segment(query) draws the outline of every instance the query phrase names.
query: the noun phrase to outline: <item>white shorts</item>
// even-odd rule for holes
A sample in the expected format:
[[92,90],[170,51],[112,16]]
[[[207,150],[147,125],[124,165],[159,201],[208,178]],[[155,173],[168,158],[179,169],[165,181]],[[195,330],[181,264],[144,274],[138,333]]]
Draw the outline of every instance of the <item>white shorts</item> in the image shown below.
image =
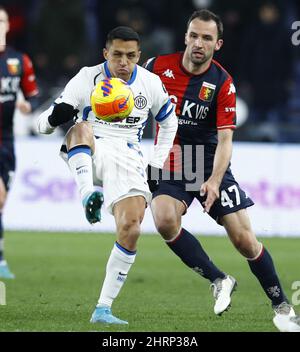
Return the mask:
[[119,138],[95,138],[95,152],[92,157],[93,163],[93,180],[95,185],[103,187],[104,202],[108,211],[112,214],[114,205],[121,200],[129,197],[138,196],[143,196],[148,204],[151,202],[152,195],[148,187],[146,171],[146,165],[138,144],[133,144]]

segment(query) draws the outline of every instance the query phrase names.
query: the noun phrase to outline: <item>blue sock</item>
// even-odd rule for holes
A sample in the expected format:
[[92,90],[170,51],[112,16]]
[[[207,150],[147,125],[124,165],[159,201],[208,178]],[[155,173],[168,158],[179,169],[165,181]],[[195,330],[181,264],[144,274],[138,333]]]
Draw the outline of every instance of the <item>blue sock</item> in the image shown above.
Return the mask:
[[174,240],[170,242],[166,242],[173,252],[189,267],[204,277],[212,282],[219,278],[224,278],[226,275],[217,268],[210,259],[202,247],[199,241],[191,234],[183,228],[180,233]]
[[271,257],[267,250],[263,247],[260,255],[257,259],[253,260],[248,260],[248,263],[252,272],[257,278],[269,299],[272,301],[272,305],[279,305],[284,301],[289,302],[284,294]]
[[2,214],[0,211],[0,261],[3,260],[3,234],[2,219]]

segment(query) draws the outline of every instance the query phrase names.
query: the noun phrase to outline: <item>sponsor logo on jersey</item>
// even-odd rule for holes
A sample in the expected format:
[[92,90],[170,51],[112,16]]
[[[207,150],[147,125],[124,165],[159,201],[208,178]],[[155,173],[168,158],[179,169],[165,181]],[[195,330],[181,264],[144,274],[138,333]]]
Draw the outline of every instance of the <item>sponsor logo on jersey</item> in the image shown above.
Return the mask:
[[164,71],[162,75],[167,77],[170,78],[174,79],[175,81],[175,77],[172,70],[170,69],[166,69],[168,70]]
[[198,120],[202,120],[206,118],[210,108],[203,105],[197,104],[188,100],[185,100],[183,106],[182,111],[181,113],[182,117],[186,117],[190,119]]
[[0,93],[4,94],[17,93],[17,92],[19,88],[20,81],[20,77],[13,77],[7,76],[9,77],[2,77],[0,83]]
[[147,100],[144,96],[140,95],[139,95],[134,98],[134,104],[136,108],[140,110],[144,109],[147,105]]
[[139,121],[142,119],[140,117],[136,117],[130,116],[126,118],[126,123],[132,124],[136,124],[140,122]]
[[236,89],[233,83],[231,83],[229,88],[228,95],[235,94],[236,93]]
[[20,60],[16,58],[8,58],[7,60],[7,64],[8,72],[12,75],[16,75],[20,74],[21,70]]
[[236,108],[234,107],[225,107],[225,112],[235,112],[236,110]]
[[215,91],[216,85],[209,83],[204,81],[202,84],[199,94],[199,97],[202,101],[211,102]]
[[4,103],[10,101],[15,101],[15,95],[11,94],[7,95],[4,95],[6,96],[0,95],[0,103]]

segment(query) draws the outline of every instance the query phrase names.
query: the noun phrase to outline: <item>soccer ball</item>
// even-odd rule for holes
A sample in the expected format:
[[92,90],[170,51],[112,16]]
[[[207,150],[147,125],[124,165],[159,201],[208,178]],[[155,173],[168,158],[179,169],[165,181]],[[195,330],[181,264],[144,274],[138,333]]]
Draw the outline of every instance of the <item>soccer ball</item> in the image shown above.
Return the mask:
[[134,105],[134,101],[133,94],[131,89],[127,83],[121,79],[117,78],[108,78],[99,82],[95,87],[92,92],[91,97],[91,107],[93,112],[98,119],[108,122],[119,122],[129,116],[133,109]]

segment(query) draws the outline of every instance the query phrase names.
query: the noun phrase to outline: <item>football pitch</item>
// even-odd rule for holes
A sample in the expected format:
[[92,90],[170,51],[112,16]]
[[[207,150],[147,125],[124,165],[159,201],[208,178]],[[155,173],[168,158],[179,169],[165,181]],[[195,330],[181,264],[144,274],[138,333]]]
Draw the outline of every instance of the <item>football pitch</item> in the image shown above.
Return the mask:
[[[15,280],[2,280],[6,287],[6,305],[0,305],[0,331],[86,331],[165,332],[252,331],[277,331],[272,322],[273,313],[269,302],[245,261],[232,246],[227,237],[208,237],[200,236],[201,243],[215,263],[224,271],[234,276],[238,282],[238,288],[232,298],[232,308],[219,317],[213,313],[213,299],[209,287],[209,282],[185,266],[169,249],[158,235],[142,235],[139,241],[138,255],[119,296],[114,302],[113,313],[122,319],[129,321],[129,326],[108,326],[88,323],[97,300],[104,276],[106,263],[115,239],[113,234],[78,233],[42,233],[6,232],[6,257],[12,270],[16,276]],[[261,239],[272,255],[283,286],[290,300],[293,293],[292,282],[300,281],[299,258],[300,239],[282,238],[263,238]],[[295,306],[296,312],[300,313],[300,306]]]

